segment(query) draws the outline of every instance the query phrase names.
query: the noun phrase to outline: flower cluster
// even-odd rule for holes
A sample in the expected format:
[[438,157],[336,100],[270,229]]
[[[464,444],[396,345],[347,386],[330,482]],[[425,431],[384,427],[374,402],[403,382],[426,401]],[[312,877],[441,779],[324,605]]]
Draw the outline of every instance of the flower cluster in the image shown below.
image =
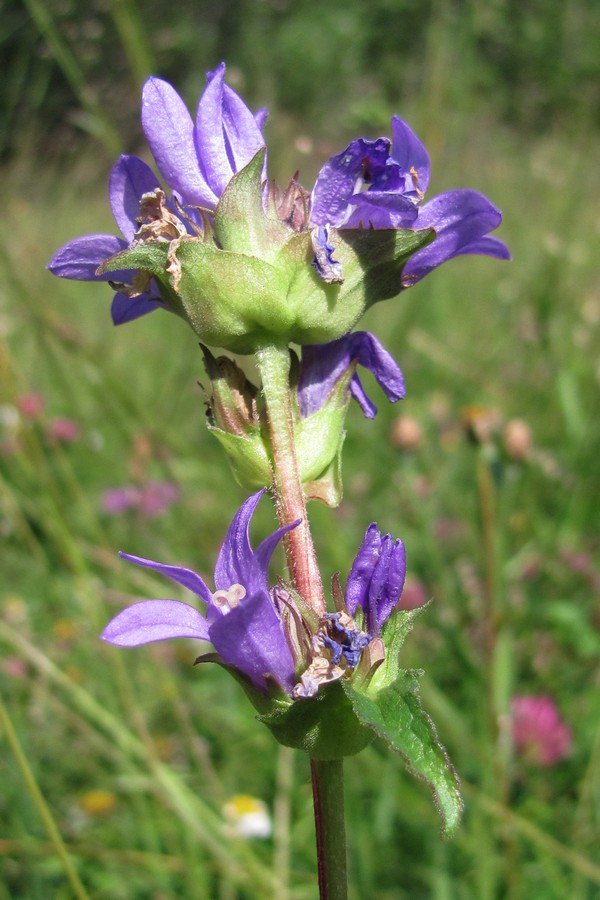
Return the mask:
[[[247,499],[234,517],[218,556],[213,577],[215,590],[211,591],[202,577],[192,570],[122,553],[121,558],[158,572],[194,593],[202,604],[202,610],[176,599],[151,599],[138,602],[119,613],[107,626],[102,635],[105,642],[124,647],[132,647],[172,638],[191,638],[211,644],[217,653],[198,657],[198,661],[216,661],[234,671],[259,693],[283,693],[294,699],[313,697],[322,685],[352,676],[361,661],[362,653],[374,641],[378,641],[383,627],[396,607],[403,589],[405,573],[404,545],[387,534],[383,538],[374,523],[369,527],[350,572],[344,601],[338,601],[339,610],[317,619],[292,592],[279,585],[269,587],[268,569],[273,552],[282,537],[299,523],[277,529],[254,550],[249,539],[250,521],[264,491],[260,491]],[[356,624],[359,610],[362,625]]]
[[94,233],[68,242],[53,256],[48,269],[62,278],[109,281],[116,290],[112,306],[113,321],[119,325],[162,307],[183,315],[205,342],[248,353],[270,338],[303,344],[327,343],[348,333],[369,305],[409,287],[445,261],[470,252],[508,259],[504,242],[488,234],[502,222],[500,213],[484,196],[473,190],[452,190],[423,203],[431,172],[426,148],[405,122],[395,116],[391,121],[392,138],[358,139],[324,164],[310,193],[293,180],[285,191],[266,183],[265,109],[254,114],[224,80],[225,67],[223,63],[208,76],[194,122],[180,97],[167,82],[151,77],[142,89],[142,125],[167,194],[151,168],[136,156],[122,156],[113,167],[109,181],[109,201],[121,236]]

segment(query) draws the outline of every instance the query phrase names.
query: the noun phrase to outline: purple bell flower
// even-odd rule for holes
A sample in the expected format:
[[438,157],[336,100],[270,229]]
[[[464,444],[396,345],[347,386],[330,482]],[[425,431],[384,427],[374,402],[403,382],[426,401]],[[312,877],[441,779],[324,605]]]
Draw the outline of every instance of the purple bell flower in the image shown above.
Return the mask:
[[156,77],[150,77],[144,86],[142,96],[142,126],[158,168],[166,183],[179,194],[185,203],[213,211],[222,193],[234,174],[244,167],[265,144],[262,132],[268,113],[262,108],[255,116],[235,91],[224,83],[225,64],[221,63],[213,72],[207,73],[207,85],[199,101],[194,123],[182,99],[170,84]]
[[[107,234],[91,234],[76,238],[63,246],[56,252],[48,265],[48,269],[57,277],[86,281],[131,282],[135,275],[133,271],[114,272],[97,276],[96,271],[104,260],[127,248],[133,240],[139,226],[136,220],[139,215],[139,201],[143,194],[156,190],[159,186],[159,180],[147,164],[137,157],[122,155],[113,166],[109,178],[109,201],[114,217],[123,237]],[[166,308],[162,301],[157,287],[151,282],[152,288],[131,299],[119,290],[114,296],[111,312],[114,324],[119,324],[136,318],[160,307]]]
[[[405,389],[403,376],[398,364],[370,332],[354,332],[330,343],[303,346],[298,387],[298,400],[301,418],[306,418],[322,407],[340,379],[344,377],[350,367],[358,364],[372,372],[390,402],[395,402],[405,396]],[[367,396],[358,375],[354,371],[348,386],[351,395],[356,399],[367,419],[376,416],[377,409]]]
[[481,194],[472,190],[455,190],[444,193],[421,205],[429,183],[430,173],[430,160],[424,145],[406,123],[395,115],[391,122],[392,142],[387,138],[368,140],[361,138],[354,141],[341,153],[331,157],[318,174],[311,196],[309,223],[313,229],[313,240],[323,245],[315,257],[324,259],[326,264],[316,267],[327,280],[336,280],[328,270],[327,261],[335,266],[330,247],[326,242],[328,225],[340,229],[372,228],[377,229],[435,229],[436,237],[432,243],[409,258],[402,273],[401,287],[409,287],[442,263],[456,256],[471,253],[483,254],[502,259],[511,258],[506,245],[497,238],[487,235],[501,224],[501,213]]
[[[182,100],[172,86],[153,76],[145,83],[142,94],[142,126],[159,170],[178,203],[214,212],[221,194],[233,175],[247,164],[264,144],[262,129],[266,120],[266,109],[253,115],[239,96],[224,82],[225,64],[221,63],[215,71],[207,74],[207,86],[199,100],[195,125]],[[113,272],[97,276],[96,271],[105,260],[130,246],[139,227],[141,195],[160,189],[159,179],[141,158],[123,155],[113,166],[109,180],[109,199],[112,211],[123,237],[106,234],[91,234],[70,241],[58,250],[47,266],[58,277],[87,281],[131,282],[136,272]],[[111,309],[113,324],[123,324],[161,307],[167,309],[156,284],[152,281],[149,289],[132,298],[120,290],[115,294]],[[201,218],[193,208],[184,210],[188,221],[178,215],[177,207],[167,203],[182,232],[193,232],[193,224],[202,225]]]
[[157,571],[196,594],[207,606],[203,613],[194,607],[174,599],[155,599],[138,602],[119,613],[105,628],[101,639],[116,645],[130,647],[172,638],[194,638],[212,643],[224,664],[236,669],[249,678],[255,688],[264,693],[269,690],[269,678],[290,694],[294,684],[294,660],[268,586],[268,567],[273,551],[283,535],[296,526],[297,522],[278,529],[253,550],[249,540],[249,524],[264,489],[247,499],[234,517],[218,556],[214,573],[215,592],[211,592],[202,578],[190,569],[160,563],[128,554],[119,554],[124,558],[138,565]]
[[348,579],[345,596],[346,607],[350,615],[354,616],[359,605],[363,610],[365,617],[365,628],[373,636],[378,636],[383,626],[396,606],[403,590],[406,572],[406,561],[404,544],[400,539],[394,540],[390,534],[382,535],[374,522],[368,528],[362,543],[354,560]]

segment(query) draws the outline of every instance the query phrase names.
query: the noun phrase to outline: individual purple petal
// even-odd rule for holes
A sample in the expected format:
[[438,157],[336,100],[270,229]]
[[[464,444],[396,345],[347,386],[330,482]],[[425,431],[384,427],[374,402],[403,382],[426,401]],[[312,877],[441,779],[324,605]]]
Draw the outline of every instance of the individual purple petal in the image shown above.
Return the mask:
[[234,584],[238,583],[244,586],[248,595],[268,592],[268,565],[272,554],[281,537],[299,523],[295,522],[276,531],[262,542],[256,552],[252,549],[249,538],[249,529],[251,518],[265,490],[264,488],[246,500],[232,521],[217,560],[214,575],[216,590],[227,590]]
[[[322,345],[308,345],[303,347],[298,388],[298,399],[301,417],[305,418],[321,408],[338,381],[355,361],[372,372],[390,402],[394,402],[404,397],[405,389],[402,373],[396,362],[373,335],[367,332],[355,332],[330,343]],[[361,406],[365,415],[370,418],[375,414],[376,408],[370,403],[358,378],[353,377],[350,386],[350,391]]]
[[83,236],[70,241],[61,247],[54,255],[47,266],[50,272],[59,277],[87,281],[103,281],[114,280],[117,276],[115,272],[96,275],[97,267],[108,258],[126,247],[126,242],[113,235],[105,234],[93,234]]
[[262,107],[254,113],[254,119],[257,126],[262,133],[266,125],[269,115],[269,111],[267,107]]
[[364,609],[367,605],[370,580],[373,569],[377,562],[382,539],[376,523],[372,523],[367,529],[364,538],[353,562],[346,587],[345,598],[347,610],[350,615],[354,616],[359,605]]
[[257,565],[260,570],[267,572],[273,552],[284,535],[299,525],[302,520],[299,519],[291,523],[278,529],[262,541],[254,553]]
[[124,294],[119,292],[114,296],[111,307],[111,315],[113,324],[118,325],[134,320],[151,312],[159,308],[166,308],[164,304],[155,300],[151,294],[145,293],[133,298],[128,297]]
[[180,584],[194,593],[208,604],[211,603],[212,595],[202,578],[195,572],[187,568],[163,564],[144,558],[120,552],[119,556],[124,559],[132,562],[137,565],[155,570],[164,575],[176,583]]
[[383,625],[387,620],[400,598],[404,584],[406,572],[405,553],[403,542],[399,540],[395,540],[388,534],[383,537],[380,550],[379,559],[374,569],[369,588],[368,605],[366,609],[368,628],[379,634]]
[[145,193],[153,191],[160,186],[159,180],[150,167],[142,160],[135,156],[122,155],[113,166],[109,179],[109,200],[114,217],[125,239],[130,243],[139,227],[136,220],[140,213],[139,206],[141,196]]
[[[432,243],[409,258],[403,270],[402,278],[413,282],[419,280],[434,268],[455,256],[470,252],[479,252],[468,248],[475,246],[485,235],[499,226],[502,219],[500,211],[494,207],[486,197],[476,191],[468,190],[453,190],[437,196],[423,206],[420,210],[416,225],[418,229],[433,227],[437,234]],[[494,256],[501,252],[502,242],[494,243],[491,247],[486,243],[483,248],[490,247]]]
[[311,195],[311,206],[310,221],[312,225],[321,225],[330,224],[336,228],[344,225],[350,212],[348,205],[353,194],[358,193],[363,185],[372,182],[373,171],[384,165],[389,156],[390,142],[386,137],[371,141],[360,138],[354,141],[341,153],[330,158],[320,170]]
[[199,165],[194,138],[194,125],[184,102],[169,83],[152,76],[145,83],[142,95],[142,125],[151,150],[159,170],[168,185],[182,195],[187,203],[195,204],[212,209],[216,206],[217,197],[208,185]]
[[202,640],[209,640],[207,620],[194,608],[178,600],[145,600],[128,607],[111,620],[102,633],[101,638],[111,644],[130,647],[172,638],[192,638]]
[[221,195],[234,173],[245,166],[265,143],[254,116],[240,97],[228,85],[224,84],[225,64],[221,63],[216,70],[207,74],[207,86],[200,99],[197,110],[195,139],[197,152],[207,181],[217,196]]
[[377,408],[366,394],[358,373],[355,372],[350,381],[349,390],[351,395],[358,403],[365,417],[369,419],[374,418],[377,413]]
[[411,228],[418,216],[418,209],[415,202],[411,197],[401,193],[389,193],[382,191],[367,190],[350,198],[349,204],[352,210],[345,225],[346,228],[369,227],[380,229],[390,229]]
[[479,254],[486,255],[500,259],[511,260],[511,254],[506,244],[501,240],[495,237],[489,236],[485,236],[477,240],[473,241],[461,249],[455,256],[470,254]]
[[[235,91],[223,82],[222,87],[222,122],[224,139],[232,174],[247,165],[260,149],[265,146],[264,137],[254,115]],[[224,77],[225,67],[223,62],[217,71]]]
[[391,157],[399,166],[404,173],[409,174],[414,170],[416,174],[415,187],[424,194],[427,190],[430,176],[430,160],[426,149],[422,142],[407,124],[397,116],[392,117],[392,146]]
[[328,284],[343,283],[343,274],[341,264],[332,257],[336,249],[329,239],[329,224],[317,226],[311,229],[311,241],[314,252],[314,257],[313,264],[322,279]]
[[228,614],[215,617],[210,626],[210,640],[225,662],[247,675],[258,689],[266,690],[268,685],[264,675],[269,674],[289,693],[294,685],[294,662],[279,618],[268,595],[262,592],[245,599]]
[[379,634],[401,596],[406,574],[405,550],[402,541],[393,539],[389,533],[382,538],[374,522],[366,531],[365,536],[353,563],[348,580],[345,598],[349,615],[354,615],[359,606],[364,610],[367,630],[373,634]]

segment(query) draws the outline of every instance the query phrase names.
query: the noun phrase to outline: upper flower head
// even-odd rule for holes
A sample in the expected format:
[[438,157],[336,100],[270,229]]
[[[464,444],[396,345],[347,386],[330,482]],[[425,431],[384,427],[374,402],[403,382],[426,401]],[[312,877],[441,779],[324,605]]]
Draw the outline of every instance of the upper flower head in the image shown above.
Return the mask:
[[429,157],[419,138],[396,116],[392,121],[393,140],[359,138],[322,166],[311,195],[293,178],[285,191],[266,183],[266,149],[262,131],[266,112],[253,113],[224,81],[225,67],[222,63],[208,78],[194,120],[174,88],[162,79],[150,78],[143,88],[142,124],[160,174],[173,195],[166,197],[150,169],[134,157],[123,157],[113,169],[109,198],[124,239],[106,235],[93,235],[70,242],[55,255],[49,267],[56,275],[87,280],[108,279],[119,289],[113,305],[113,321],[121,323],[163,305],[186,320],[205,344],[240,353],[254,353],[266,344],[326,344],[348,335],[369,305],[394,296],[446,260],[465,253],[481,253],[502,258],[509,256],[505,244],[487,234],[501,223],[501,213],[481,194],[469,190],[449,191],[422,205],[429,178]]
[[324,246],[325,238],[324,227],[332,226],[338,229],[372,228],[377,229],[436,229],[434,242],[410,256],[403,269],[401,287],[408,287],[441,263],[455,256],[470,253],[479,253],[502,258],[510,258],[504,242],[486,235],[501,224],[501,213],[480,193],[470,190],[456,190],[444,193],[421,205],[429,183],[430,173],[430,160],[424,145],[406,123],[395,115],[391,122],[392,142],[387,138],[368,140],[361,138],[354,141],[341,153],[330,158],[320,171],[311,195],[310,224],[315,228],[316,238]]
[[268,585],[268,569],[270,558],[281,537],[298,523],[278,529],[253,550],[250,544],[248,531],[252,515],[264,491],[260,491],[246,500],[233,519],[218,557],[214,573],[215,592],[211,591],[201,577],[190,569],[160,563],[128,554],[120,554],[124,559],[157,571],[190,590],[207,605],[204,614],[186,603],[169,599],[144,600],[122,611],[105,628],[102,637],[107,642],[121,646],[134,646],[170,638],[194,638],[212,643],[224,664],[232,667],[245,675],[259,691],[267,691],[270,679],[289,693],[294,686],[294,663],[278,611],[275,607]]
[[373,635],[379,635],[383,626],[393,611],[402,593],[406,572],[406,561],[404,545],[400,539],[394,540],[390,534],[382,536],[374,522],[368,528],[352,566],[347,583],[345,599],[349,615],[354,616],[359,605],[364,611],[366,628]]

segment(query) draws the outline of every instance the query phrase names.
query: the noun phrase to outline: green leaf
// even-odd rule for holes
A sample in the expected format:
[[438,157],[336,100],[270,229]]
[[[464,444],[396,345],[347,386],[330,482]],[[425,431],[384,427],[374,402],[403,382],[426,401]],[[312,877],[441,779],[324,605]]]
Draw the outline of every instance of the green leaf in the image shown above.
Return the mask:
[[434,801],[442,820],[442,832],[449,837],[458,826],[463,808],[458,779],[445,750],[439,741],[434,724],[421,705],[418,689],[418,680],[416,672],[404,671],[392,684],[375,693],[362,694],[356,691],[349,682],[343,683],[343,689],[350,700],[359,720],[387,742],[389,746],[403,756],[411,773],[427,782],[433,793]]
[[370,683],[372,690],[377,691],[394,682],[404,670],[400,666],[400,651],[417,618],[429,607],[429,603],[413,610],[398,610],[394,611],[383,627],[381,635],[385,648],[385,658],[383,662],[374,674]]

